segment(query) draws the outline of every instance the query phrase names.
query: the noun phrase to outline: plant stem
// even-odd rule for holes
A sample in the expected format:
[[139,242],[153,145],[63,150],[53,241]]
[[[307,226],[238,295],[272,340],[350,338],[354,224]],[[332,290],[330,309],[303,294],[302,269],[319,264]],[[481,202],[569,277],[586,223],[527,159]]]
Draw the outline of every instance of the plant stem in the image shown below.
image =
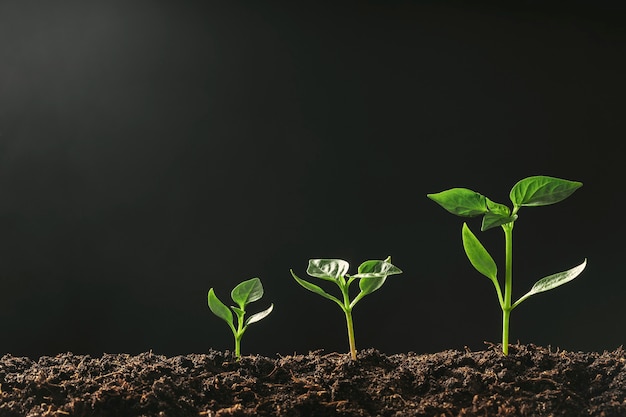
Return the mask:
[[235,355],[237,360],[240,360],[241,356],[240,350],[241,352],[241,341],[243,334],[245,330],[244,325],[243,314],[239,315],[238,313],[237,317],[238,321],[238,325],[237,330],[235,334]]
[[503,310],[502,336],[502,349],[504,356],[508,355],[508,348],[509,332],[509,328],[510,310],[504,309]]
[[353,322],[352,315],[352,309],[350,300],[349,295],[349,288],[350,284],[354,281],[354,278],[350,278],[347,282],[343,277],[340,281],[340,286],[343,297],[343,309],[345,314],[347,326],[349,342],[350,350],[351,355],[353,360],[357,360]]
[[504,355],[508,355],[509,333],[509,329],[510,313],[512,309],[511,305],[512,293],[512,237],[513,223],[508,223],[502,226],[505,234],[505,286],[504,303],[502,307],[503,312],[502,335],[502,349]]
[[241,343],[242,334],[240,334],[235,336],[235,355],[237,360],[239,360],[241,357],[240,349]]
[[356,347],[355,342],[353,322],[351,310],[350,308],[344,310],[345,312],[346,319],[348,331],[349,342],[351,355],[353,360],[357,360],[356,351]]

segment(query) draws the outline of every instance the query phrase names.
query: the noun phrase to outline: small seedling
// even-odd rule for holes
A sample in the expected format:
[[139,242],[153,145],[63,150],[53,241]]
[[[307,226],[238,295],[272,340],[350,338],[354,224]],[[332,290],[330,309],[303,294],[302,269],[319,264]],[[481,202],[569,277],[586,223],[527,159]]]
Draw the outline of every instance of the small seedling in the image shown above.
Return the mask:
[[[218,299],[212,287],[208,293],[208,306],[213,313],[227,323],[233,333],[235,342],[235,355],[238,360],[241,358],[240,348],[242,336],[250,324],[260,321],[272,312],[273,308],[273,303],[265,310],[251,316],[244,320],[246,306],[250,303],[258,300],[263,297],[264,292],[263,287],[259,278],[252,278],[237,285],[231,292],[231,298],[237,305],[229,308]],[[235,328],[234,319],[235,315],[237,318],[237,325]]]
[[[366,261],[359,266],[357,275],[348,275],[349,263],[340,259],[310,259],[307,272],[310,276],[333,282],[340,288],[343,301],[326,292],[319,286],[299,278],[291,269],[290,272],[295,280],[306,289],[335,302],[344,311],[347,325],[350,350],[353,359],[357,360],[352,313],[354,306],[364,297],[379,289],[385,282],[387,276],[403,273],[400,269],[391,264],[391,258],[389,257],[383,261],[379,260],[372,260]],[[359,279],[360,292],[350,301],[349,287],[356,279]]]
[[502,204],[496,203],[481,194],[465,188],[455,188],[427,196],[452,214],[465,217],[471,217],[483,215],[481,232],[499,226],[503,228],[505,239],[505,258],[504,297],[497,276],[497,266],[491,256],[465,223],[462,228],[462,239],[465,252],[470,262],[476,270],[490,279],[494,284],[503,314],[502,335],[502,348],[504,356],[508,354],[509,327],[510,312],[517,306],[532,295],[553,289],[574,279],[583,271],[586,265],[586,259],[579,265],[571,269],[545,277],[536,282],[528,293],[512,304],[512,232],[514,223],[517,219],[520,208],[527,206],[541,206],[553,204],[565,199],[582,186],[581,182],[572,181],[545,176],[532,176],[517,182],[511,190],[509,196],[513,206],[512,210]]

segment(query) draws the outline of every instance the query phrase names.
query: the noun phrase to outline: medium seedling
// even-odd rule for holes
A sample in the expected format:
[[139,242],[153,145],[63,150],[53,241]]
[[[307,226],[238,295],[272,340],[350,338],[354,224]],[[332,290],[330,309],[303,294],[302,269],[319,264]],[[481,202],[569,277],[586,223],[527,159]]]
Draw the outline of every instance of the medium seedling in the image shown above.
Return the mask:
[[[264,292],[263,287],[259,278],[252,278],[237,285],[231,292],[231,298],[237,305],[229,308],[217,298],[212,287],[208,293],[208,306],[213,313],[227,323],[233,333],[235,342],[235,355],[238,361],[241,357],[240,349],[242,336],[250,324],[260,321],[272,312],[273,308],[273,303],[266,310],[252,315],[244,320],[246,306],[250,303],[258,300],[263,297]],[[237,326],[235,326],[234,319],[235,315],[237,318]]]
[[550,205],[562,201],[583,185],[581,182],[572,181],[546,176],[532,176],[517,182],[511,190],[509,196],[513,206],[512,210],[502,204],[496,203],[481,194],[465,188],[455,188],[427,196],[452,214],[465,217],[483,216],[481,230],[484,231],[499,226],[503,229],[505,238],[505,259],[504,296],[497,275],[497,267],[492,257],[464,222],[462,229],[462,239],[465,252],[474,268],[493,282],[503,314],[502,319],[502,349],[504,355],[508,355],[509,325],[510,314],[513,309],[532,295],[553,289],[574,279],[583,271],[586,265],[586,259],[579,265],[571,269],[545,277],[536,282],[528,292],[512,304],[512,236],[513,226],[518,217],[518,212],[521,207]]
[[[384,260],[372,260],[366,261],[359,266],[357,275],[348,275],[349,263],[340,259],[310,259],[306,274],[311,276],[335,283],[340,289],[342,296],[342,300],[324,291],[321,287],[300,278],[291,270],[290,271],[295,280],[306,289],[335,302],[345,314],[351,355],[353,359],[357,360],[352,313],[354,306],[364,297],[379,289],[385,282],[387,276],[403,273],[400,269],[391,264],[390,256]],[[351,301],[349,293],[349,286],[358,278],[360,291]]]

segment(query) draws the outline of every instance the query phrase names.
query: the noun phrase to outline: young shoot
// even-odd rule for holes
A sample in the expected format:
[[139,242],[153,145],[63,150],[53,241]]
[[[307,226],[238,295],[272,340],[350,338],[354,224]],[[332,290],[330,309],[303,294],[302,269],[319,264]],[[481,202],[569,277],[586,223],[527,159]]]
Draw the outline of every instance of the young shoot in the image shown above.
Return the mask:
[[[385,282],[387,276],[403,273],[400,269],[391,264],[391,256],[383,260],[372,260],[366,261],[359,266],[357,274],[353,275],[348,275],[349,263],[340,259],[310,259],[306,274],[316,278],[335,283],[340,289],[342,295],[341,299],[325,292],[321,287],[300,278],[291,270],[290,271],[293,277],[302,287],[334,302],[341,308],[345,315],[350,349],[352,359],[357,360],[352,313],[354,306],[364,297],[379,289]],[[349,293],[349,287],[358,278],[360,291],[351,301]]]
[[[273,309],[273,303],[264,311],[252,315],[244,320],[246,306],[250,303],[258,300],[263,297],[264,292],[263,287],[259,278],[252,278],[237,285],[231,292],[231,298],[237,305],[229,308],[217,298],[212,287],[208,293],[208,306],[213,313],[227,323],[233,333],[235,342],[235,355],[238,361],[241,357],[240,349],[242,336],[250,324],[260,321],[271,313]],[[235,315],[237,319],[237,323],[235,326],[234,319]]]
[[521,180],[514,185],[510,192],[509,197],[512,203],[512,209],[502,204],[497,203],[478,193],[465,188],[453,188],[439,193],[426,195],[452,214],[465,217],[483,216],[481,231],[500,226],[504,232],[505,245],[504,294],[497,276],[497,266],[492,257],[464,222],[462,229],[462,241],[465,252],[470,262],[477,271],[491,280],[494,285],[502,311],[502,349],[504,355],[508,355],[509,321],[511,311],[532,295],[553,289],[574,279],[583,271],[586,265],[586,259],[579,265],[568,270],[547,276],[537,281],[529,291],[516,301],[512,303],[512,236],[513,226],[518,217],[518,213],[521,207],[543,206],[553,204],[565,199],[582,186],[581,182],[572,181],[546,176],[533,176]]

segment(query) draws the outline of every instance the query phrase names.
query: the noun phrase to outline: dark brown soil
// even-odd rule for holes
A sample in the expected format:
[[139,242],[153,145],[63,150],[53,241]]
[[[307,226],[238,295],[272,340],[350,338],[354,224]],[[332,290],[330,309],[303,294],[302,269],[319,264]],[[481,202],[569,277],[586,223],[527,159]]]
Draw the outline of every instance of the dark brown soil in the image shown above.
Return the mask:
[[351,360],[347,354],[311,352],[307,354],[281,357],[246,356],[238,363],[230,353],[213,351],[203,354],[169,357],[146,353],[135,356],[123,354],[106,354],[98,358],[67,353],[34,361],[28,358],[5,355],[0,362],[0,416],[208,416],[589,416],[626,416],[626,360],[622,347],[613,352],[595,353],[570,352],[529,345],[512,345],[508,357],[503,356],[495,344],[477,352],[452,350],[431,354],[404,354],[386,355],[372,349],[360,352],[358,361]]

